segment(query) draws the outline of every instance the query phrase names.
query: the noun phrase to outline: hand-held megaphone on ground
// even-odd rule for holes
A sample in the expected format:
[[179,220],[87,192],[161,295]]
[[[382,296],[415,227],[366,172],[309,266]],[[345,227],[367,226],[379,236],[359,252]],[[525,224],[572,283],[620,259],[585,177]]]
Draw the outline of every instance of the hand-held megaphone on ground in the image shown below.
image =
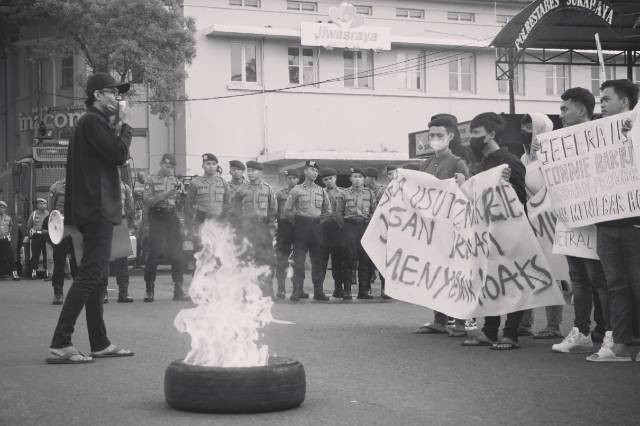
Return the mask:
[[50,239],[53,244],[57,245],[62,241],[64,234],[64,218],[62,214],[57,210],[50,211],[48,222],[48,230]]

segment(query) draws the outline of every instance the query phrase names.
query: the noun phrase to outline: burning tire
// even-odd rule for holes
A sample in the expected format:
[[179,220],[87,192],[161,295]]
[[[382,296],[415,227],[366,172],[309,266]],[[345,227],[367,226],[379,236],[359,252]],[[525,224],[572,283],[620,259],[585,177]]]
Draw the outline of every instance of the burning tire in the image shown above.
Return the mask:
[[306,380],[304,368],[299,361],[283,357],[270,357],[267,366],[249,367],[206,367],[189,365],[179,360],[172,362],[165,371],[165,399],[170,406],[179,410],[215,413],[249,413],[285,410],[299,406],[305,400]]

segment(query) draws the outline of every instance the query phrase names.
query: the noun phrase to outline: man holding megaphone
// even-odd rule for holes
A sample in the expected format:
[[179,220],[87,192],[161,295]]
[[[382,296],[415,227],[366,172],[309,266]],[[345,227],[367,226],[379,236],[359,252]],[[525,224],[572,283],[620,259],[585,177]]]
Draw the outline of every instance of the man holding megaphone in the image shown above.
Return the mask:
[[[92,362],[94,358],[130,356],[134,353],[111,344],[107,336],[103,315],[103,303],[114,225],[120,224],[122,219],[122,207],[118,167],[128,160],[133,129],[127,124],[128,118],[126,111],[119,108],[119,95],[129,90],[129,83],[119,84],[108,73],[97,73],[88,78],[86,87],[87,101],[87,111],[78,121],[69,145],[67,160],[64,225],[76,227],[82,237],[83,254],[77,274],[64,302],[49,350],[54,357],[46,359],[49,364],[74,364]],[[78,316],[85,307],[92,356],[83,355],[72,343],[71,339]]]

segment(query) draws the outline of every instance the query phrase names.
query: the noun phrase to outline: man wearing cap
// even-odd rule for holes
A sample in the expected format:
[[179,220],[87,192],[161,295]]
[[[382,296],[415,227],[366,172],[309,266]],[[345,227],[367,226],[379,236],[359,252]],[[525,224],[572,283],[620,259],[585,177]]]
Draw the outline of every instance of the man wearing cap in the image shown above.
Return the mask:
[[302,297],[305,272],[305,262],[307,251],[310,256],[312,281],[314,289],[314,301],[324,301],[328,300],[323,290],[322,259],[322,237],[320,225],[320,217],[332,214],[331,204],[326,191],[315,183],[318,176],[319,167],[316,161],[308,160],[305,164],[304,173],[305,181],[292,189],[285,205],[285,214],[294,222],[294,246],[293,250],[294,262],[293,289],[290,300],[297,301]]
[[189,300],[182,287],[183,281],[182,248],[183,238],[177,213],[178,198],[183,189],[182,183],[174,174],[176,160],[174,154],[166,153],[162,157],[158,174],[148,176],[145,186],[144,201],[149,210],[149,249],[144,276],[146,287],[146,295],[143,302],[153,302],[155,285],[156,271],[163,243],[166,243],[167,255],[171,264],[171,272],[174,285],[173,301]]
[[269,267],[269,272],[260,276],[260,284],[264,295],[273,297],[273,272],[275,260],[275,254],[273,248],[272,230],[277,211],[275,195],[270,185],[262,180],[263,165],[256,161],[247,161],[246,166],[248,181],[239,188],[235,197],[235,208],[237,216],[240,220],[238,229],[239,235],[247,239],[251,244],[250,256],[256,265]]
[[229,182],[229,202],[231,206],[235,206],[235,196],[238,190],[242,185],[246,183],[246,180],[244,176],[245,169],[245,165],[241,162],[237,160],[231,160],[229,163],[229,172],[231,176],[231,180]]
[[187,193],[185,205],[185,217],[190,230],[195,231],[194,226],[198,226],[208,219],[221,219],[229,208],[229,185],[218,175],[218,159],[214,154],[206,153],[202,155],[203,161],[202,165],[204,173],[203,176],[197,176],[192,180]]
[[[119,84],[107,73],[97,73],[88,78],[86,89],[87,99],[87,112],[78,120],[69,144],[66,173],[65,226],[72,225],[77,227],[82,236],[83,256],[78,272],[64,302],[49,350],[54,357],[46,359],[48,363],[84,363],[93,361],[92,357],[107,357],[132,356],[133,352],[119,348],[111,343],[107,335],[103,315],[103,299],[107,279],[114,225],[121,224],[121,209],[120,181],[118,167],[127,162],[133,129],[127,124],[128,116],[126,111],[119,112],[119,95],[129,90],[129,84]],[[71,339],[77,318],[85,308],[91,352],[91,356],[82,355],[73,345]]]
[[[71,236],[66,235],[59,244],[53,246],[53,264],[52,284],[54,295],[52,304],[60,306],[63,302],[63,288],[65,276],[65,268],[67,256],[69,256],[69,267],[72,278],[77,275],[77,265]],[[56,210],[64,215],[64,211],[66,184],[66,179],[55,182],[50,188],[48,200],[49,211]],[[48,217],[45,221],[45,226],[48,230]]]
[[47,239],[47,231],[42,227],[49,214],[47,207],[47,201],[43,198],[37,198],[36,204],[37,208],[31,213],[27,222],[27,227],[30,238],[31,253],[30,262],[31,278],[33,279],[37,278],[37,270],[40,257],[42,255],[43,264],[45,271],[45,276],[48,276],[47,265],[46,245]]
[[337,177],[337,171],[332,168],[322,168],[319,173],[332,206],[333,214],[324,217],[322,221],[323,253],[323,261],[322,266],[323,278],[323,282],[326,275],[329,257],[331,258],[332,272],[332,276],[334,280],[334,291],[331,297],[338,298],[343,298],[344,271],[345,249],[345,240],[343,236],[343,218],[336,213],[342,209],[341,205],[344,201],[342,195],[343,190],[336,185]]
[[11,237],[13,224],[12,219],[7,212],[7,206],[6,202],[0,200],[0,275],[11,270],[13,280],[20,280],[16,267],[11,242]]
[[[292,252],[294,232],[293,229],[293,223],[285,214],[285,205],[291,190],[299,183],[299,177],[296,169],[289,169],[284,172],[286,178],[287,186],[276,193],[277,209],[276,253],[277,264],[276,262],[277,298],[282,299],[286,298],[285,285],[285,281],[289,262],[289,258]],[[300,297],[309,296],[305,292]]]
[[369,222],[376,208],[377,199],[373,191],[364,185],[365,171],[359,168],[350,168],[351,187],[344,190],[343,195],[344,201],[338,214],[344,222],[345,236],[347,240],[347,255],[344,263],[345,267],[344,299],[351,300],[351,282],[354,265],[357,260],[358,268],[358,299],[371,299],[372,297],[369,293],[372,270],[370,260],[360,242]]

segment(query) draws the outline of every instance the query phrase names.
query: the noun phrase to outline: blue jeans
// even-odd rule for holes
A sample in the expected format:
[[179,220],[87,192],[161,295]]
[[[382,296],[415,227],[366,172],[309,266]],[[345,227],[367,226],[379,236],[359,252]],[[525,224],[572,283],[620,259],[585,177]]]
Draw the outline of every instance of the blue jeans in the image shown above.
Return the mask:
[[78,269],[78,274],[70,288],[63,305],[50,347],[55,348],[62,348],[72,345],[71,339],[77,319],[83,308],[85,308],[91,351],[100,351],[110,345],[103,317],[103,301],[107,279],[109,261],[113,231],[113,223],[104,219],[99,220],[78,227],[83,239],[83,253],[81,263]]
[[[593,305],[594,292],[596,292],[600,301],[601,311],[596,313],[594,317],[599,318],[601,312],[604,322],[602,326],[606,330],[610,330],[609,315],[609,303],[608,298],[607,283],[601,262],[597,260],[567,256],[570,277],[573,291],[575,316],[574,326],[578,328],[581,333],[588,336],[590,332],[590,322]],[[600,246],[600,241],[598,241],[598,249]]]
[[633,326],[633,322],[638,320],[634,317],[634,304],[636,313],[640,307],[640,229],[632,226],[600,226],[598,228],[598,238],[597,249],[607,280],[610,311],[610,321],[613,333],[614,343],[631,344]]

